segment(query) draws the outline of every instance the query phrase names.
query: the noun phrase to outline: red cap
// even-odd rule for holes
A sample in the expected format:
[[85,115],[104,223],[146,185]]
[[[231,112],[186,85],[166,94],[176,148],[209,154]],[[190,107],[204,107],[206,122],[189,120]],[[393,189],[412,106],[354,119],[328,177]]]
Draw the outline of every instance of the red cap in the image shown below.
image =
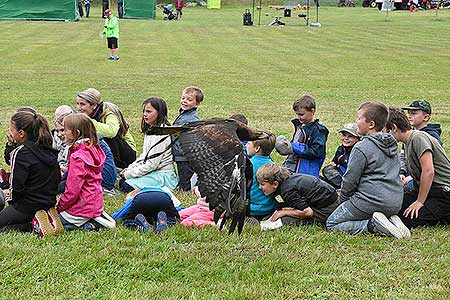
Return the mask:
[[109,9],[107,9],[106,11],[105,9],[104,15],[107,16],[111,15],[112,13],[113,12]]

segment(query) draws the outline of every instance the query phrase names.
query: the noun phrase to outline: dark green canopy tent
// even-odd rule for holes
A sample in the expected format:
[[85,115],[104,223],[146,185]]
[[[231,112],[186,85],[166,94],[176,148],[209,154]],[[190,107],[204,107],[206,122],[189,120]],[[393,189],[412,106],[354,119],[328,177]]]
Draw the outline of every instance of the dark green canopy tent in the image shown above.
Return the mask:
[[24,19],[47,20],[69,20],[73,21],[79,19],[79,15],[77,9],[77,0],[0,0],[0,19]]
[[124,0],[124,18],[153,19],[156,17],[156,0]]

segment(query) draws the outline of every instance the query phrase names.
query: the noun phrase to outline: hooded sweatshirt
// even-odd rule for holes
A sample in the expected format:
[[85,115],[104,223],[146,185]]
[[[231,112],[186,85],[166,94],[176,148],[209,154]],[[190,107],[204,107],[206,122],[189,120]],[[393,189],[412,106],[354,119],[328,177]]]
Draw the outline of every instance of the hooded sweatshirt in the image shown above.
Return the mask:
[[57,189],[60,179],[60,171],[57,159],[57,151],[53,149],[36,144],[30,141],[26,141],[11,152],[11,174],[10,178],[11,196],[10,204],[18,211],[28,214],[33,214],[37,211],[42,209],[47,210],[56,205],[56,199]]
[[440,124],[428,124],[427,126],[420,129],[420,130],[425,132],[427,133],[438,140],[439,144],[442,145],[441,134],[442,132]]
[[399,176],[400,164],[397,153],[398,147],[395,139],[390,133],[375,133],[364,137],[361,142],[355,144],[350,155],[347,171],[343,178],[340,199],[342,201],[349,200],[357,208],[362,211],[370,214],[377,211],[390,215],[396,214],[400,210],[403,199],[403,187]]
[[65,191],[61,196],[58,206],[59,212],[65,211],[72,216],[78,216],[88,218],[94,218],[100,216],[103,211],[102,171],[105,160],[105,154],[99,145],[91,145],[85,140],[80,140],[69,149],[69,165]]

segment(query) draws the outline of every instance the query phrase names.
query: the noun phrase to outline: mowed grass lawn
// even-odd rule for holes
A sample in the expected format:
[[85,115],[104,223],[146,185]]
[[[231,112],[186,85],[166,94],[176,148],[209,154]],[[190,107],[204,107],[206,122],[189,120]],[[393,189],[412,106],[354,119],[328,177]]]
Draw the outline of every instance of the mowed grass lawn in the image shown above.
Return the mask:
[[[442,123],[445,149],[450,153],[450,92],[449,11],[440,11],[436,18],[433,11],[409,12],[391,12],[389,16],[372,9],[322,7],[320,14],[321,28],[306,28],[302,19],[286,19],[287,27],[242,27],[242,13],[245,7],[211,11],[203,8],[187,9],[182,21],[163,21],[159,10],[157,20],[121,20],[120,62],[107,62],[106,42],[98,37],[103,25],[96,8],[92,18],[78,22],[55,22],[1,21],[0,76],[1,132],[5,133],[12,113],[19,106],[33,106],[46,115],[53,124],[53,110],[60,104],[75,105],[75,93],[89,87],[100,89],[104,99],[113,101],[122,108],[140,148],[143,140],[139,130],[142,99],[156,95],[167,100],[170,110],[170,121],[176,117],[182,88],[195,84],[205,90],[205,99],[199,110],[202,117],[227,117],[234,113],[245,113],[253,127],[272,130],[276,134],[291,135],[292,102],[299,94],[310,93],[318,98],[317,116],[330,130],[327,153],[330,160],[340,140],[337,132],[342,124],[355,120],[356,108],[365,99],[378,99],[394,106],[403,106],[417,98],[428,98],[433,106],[433,122]],[[449,227],[414,229],[412,239],[396,240],[369,236],[351,236],[326,232],[320,227],[290,228],[261,233],[258,227],[246,226],[241,236],[229,236],[215,228],[189,229],[178,226],[171,228],[162,236],[146,235],[125,229],[119,225],[117,229],[98,232],[72,232],[42,240],[31,234],[8,233],[0,235],[0,299],[370,299],[448,299],[450,294]],[[105,197],[105,209],[111,213],[122,205],[123,197]],[[277,12],[264,8],[261,24],[267,24]],[[186,206],[196,200],[188,194],[178,194]],[[0,143],[4,145],[5,137],[1,134]],[[281,156],[273,155],[279,163]]]

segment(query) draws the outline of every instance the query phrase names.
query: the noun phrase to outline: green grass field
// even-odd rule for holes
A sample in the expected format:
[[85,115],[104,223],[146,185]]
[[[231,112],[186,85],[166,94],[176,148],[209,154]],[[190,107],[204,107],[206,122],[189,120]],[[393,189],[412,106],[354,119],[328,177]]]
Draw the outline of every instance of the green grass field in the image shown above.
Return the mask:
[[[343,124],[355,120],[357,106],[366,99],[384,100],[388,105],[403,106],[417,98],[427,98],[433,105],[433,122],[442,123],[445,149],[450,154],[450,133],[449,44],[450,11],[442,10],[436,18],[434,11],[380,13],[375,9],[323,7],[320,12],[321,28],[306,28],[302,19],[285,19],[288,26],[281,28],[264,26],[242,27],[243,7],[211,11],[202,8],[186,9],[183,21],[163,21],[160,11],[157,20],[121,20],[120,62],[108,62],[106,44],[98,35],[102,28],[102,19],[95,17],[79,22],[53,22],[1,21],[0,74],[1,131],[5,133],[12,113],[19,106],[33,106],[46,115],[53,124],[53,110],[60,104],[75,105],[76,93],[91,86],[97,88],[106,100],[111,100],[123,109],[140,148],[143,140],[139,127],[142,99],[156,95],[168,101],[171,121],[176,117],[181,90],[188,85],[196,85],[204,89],[206,97],[199,110],[202,117],[226,117],[234,113],[245,113],[253,127],[272,130],[276,134],[291,135],[292,102],[299,94],[310,93],[318,98],[318,117],[330,130],[327,154],[331,157],[340,141],[338,131]],[[241,236],[230,236],[213,228],[197,229],[171,228],[162,236],[146,235],[120,228],[97,233],[73,232],[42,240],[33,235],[16,233],[0,234],[0,299],[334,299],[448,299],[450,294],[449,227],[415,229],[410,240],[394,240],[370,236],[350,236],[326,232],[319,227],[287,228],[270,232],[260,232],[258,227],[246,226]],[[111,213],[121,205],[123,198],[106,197],[105,208]],[[264,8],[261,23],[266,25],[278,12]],[[195,201],[189,194],[178,194],[186,206]],[[6,137],[2,133],[0,142],[3,146]],[[273,155],[279,163],[283,158]]]

